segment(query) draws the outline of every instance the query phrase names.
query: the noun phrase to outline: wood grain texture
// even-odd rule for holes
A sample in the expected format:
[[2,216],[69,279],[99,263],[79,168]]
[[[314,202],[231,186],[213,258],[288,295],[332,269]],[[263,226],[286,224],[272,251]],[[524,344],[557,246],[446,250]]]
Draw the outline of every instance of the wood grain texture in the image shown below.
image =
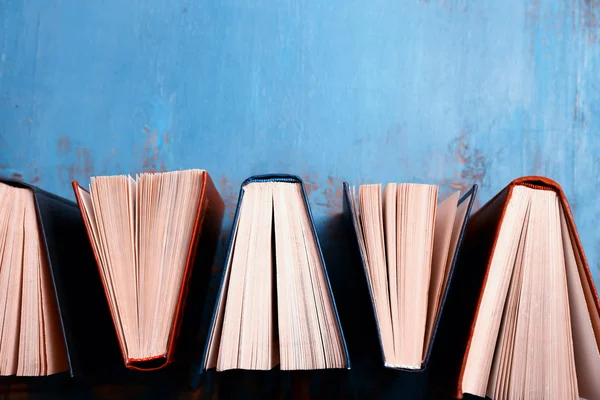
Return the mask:
[[305,178],[327,262],[336,262],[341,250],[339,215],[342,207],[342,182],[422,182],[444,184],[442,193],[479,183],[481,205],[516,176],[542,174],[560,182],[570,201],[596,283],[600,283],[599,165],[600,147],[600,4],[599,0],[409,1],[219,0],[81,1],[0,0],[0,170],[72,199],[70,180],[86,181],[93,175],[196,168],[209,170],[228,205],[222,241],[228,236],[240,183],[252,174],[275,172],[295,173]]

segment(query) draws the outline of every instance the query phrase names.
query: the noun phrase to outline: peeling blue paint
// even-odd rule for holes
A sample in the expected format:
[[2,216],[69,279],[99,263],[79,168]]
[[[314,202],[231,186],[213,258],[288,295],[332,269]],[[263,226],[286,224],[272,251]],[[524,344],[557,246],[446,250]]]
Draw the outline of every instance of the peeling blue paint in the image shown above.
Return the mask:
[[[19,174],[49,190],[71,198],[69,177],[87,182],[89,175],[200,167],[232,187],[227,206],[234,207],[238,183],[251,174],[279,171],[307,176],[320,231],[327,232],[328,218],[338,213],[341,202],[336,195],[342,179],[356,182],[419,181],[436,182],[452,187],[463,187],[475,181],[481,185],[482,204],[516,176],[539,173],[560,181],[574,206],[575,214],[596,281],[600,282],[599,166],[600,43],[598,39],[598,2],[548,0],[487,2],[457,1],[403,2],[380,0],[370,3],[331,1],[242,2],[234,0],[215,2],[151,1],[144,4],[82,1],[48,5],[43,0],[0,1],[0,167],[5,174]],[[59,141],[67,139],[69,146],[60,149]]]

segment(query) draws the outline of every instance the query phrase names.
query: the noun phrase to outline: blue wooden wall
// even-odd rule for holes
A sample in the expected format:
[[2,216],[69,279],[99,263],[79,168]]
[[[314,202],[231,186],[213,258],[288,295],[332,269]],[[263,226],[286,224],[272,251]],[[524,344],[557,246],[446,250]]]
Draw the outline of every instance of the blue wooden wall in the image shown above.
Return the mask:
[[600,283],[599,168],[600,146],[600,0],[399,1],[311,0],[144,0],[0,0],[0,167],[3,174],[17,176],[71,199],[70,180],[87,181],[94,175],[195,168],[208,169],[227,202],[229,227],[240,183],[251,174],[285,171],[305,177],[325,248],[334,247],[338,229],[329,222],[341,211],[341,181],[364,182],[410,181],[436,183],[457,189],[480,184],[480,205],[517,176],[542,173],[561,183],[571,202],[596,281]]

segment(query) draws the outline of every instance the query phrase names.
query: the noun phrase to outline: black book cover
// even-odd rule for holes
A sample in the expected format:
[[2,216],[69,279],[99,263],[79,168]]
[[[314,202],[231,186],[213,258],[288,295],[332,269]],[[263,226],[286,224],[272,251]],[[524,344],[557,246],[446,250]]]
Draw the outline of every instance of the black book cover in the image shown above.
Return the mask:
[[[448,281],[441,298],[439,312],[435,322],[428,349],[420,369],[407,369],[399,367],[384,367],[384,359],[380,336],[379,327],[377,320],[363,255],[359,243],[358,224],[353,215],[350,202],[351,193],[350,185],[344,181],[344,216],[348,232],[352,242],[352,251],[355,259],[360,261],[352,264],[353,269],[352,274],[353,279],[358,281],[353,283],[354,301],[351,321],[343,323],[348,326],[347,335],[353,360],[357,363],[364,364],[376,369],[402,371],[414,376],[427,372],[429,365],[438,355],[437,337],[444,333],[439,332],[440,322],[443,318],[449,290],[452,286],[457,264],[462,248],[462,244],[467,224],[477,192],[477,185],[473,185],[471,189],[462,196],[458,203],[459,207],[464,201],[468,201],[465,218],[461,227],[456,247],[449,271]],[[415,377],[414,381],[424,379]],[[427,386],[426,382],[418,386]]]
[[[309,218],[318,249],[321,261],[324,268],[324,273],[328,286],[328,290],[331,297],[336,319],[341,336],[345,355],[347,368],[350,369],[350,360],[346,342],[342,328],[334,296],[332,292],[331,285],[323,257],[311,210],[303,182],[298,176],[286,174],[267,174],[253,176],[247,179],[242,183],[239,194],[238,201],[234,218],[223,269],[221,273],[221,278],[213,308],[210,323],[206,337],[204,350],[200,362],[193,367],[192,374],[192,387],[197,388],[203,375],[206,371],[204,366],[208,355],[209,336],[216,321],[218,301],[224,284],[227,266],[232,253],[233,238],[240,212],[240,207],[244,192],[244,186],[253,182],[290,182],[299,183],[302,188],[302,196],[307,209]],[[223,373],[230,375],[249,372],[258,376],[270,376],[272,371],[230,371]],[[294,371],[286,371],[287,374]]]
[[39,229],[48,264],[57,302],[61,327],[67,354],[69,369],[67,373],[71,377],[92,377],[104,373],[119,362],[119,347],[114,334],[111,321],[92,252],[78,207],[75,203],[29,184],[9,179],[0,179],[4,183],[11,186],[28,189],[33,192]]

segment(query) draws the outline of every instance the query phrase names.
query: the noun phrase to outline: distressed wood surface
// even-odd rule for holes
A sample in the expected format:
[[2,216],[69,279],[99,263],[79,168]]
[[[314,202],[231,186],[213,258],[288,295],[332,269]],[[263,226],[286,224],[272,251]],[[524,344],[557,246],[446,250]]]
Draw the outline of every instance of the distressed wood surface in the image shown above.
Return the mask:
[[[343,250],[339,220],[342,204],[342,182],[430,182],[445,186],[443,192],[479,183],[481,205],[516,176],[538,173],[559,181],[569,198],[596,283],[600,283],[599,264],[600,249],[599,198],[600,2],[596,0],[410,1],[219,0],[79,1],[0,0],[0,171],[72,199],[71,179],[87,182],[92,175],[202,168],[209,170],[228,205],[222,240],[227,239],[240,183],[251,174],[286,171],[305,178],[327,262],[336,263]],[[222,257],[214,265],[218,271]]]

